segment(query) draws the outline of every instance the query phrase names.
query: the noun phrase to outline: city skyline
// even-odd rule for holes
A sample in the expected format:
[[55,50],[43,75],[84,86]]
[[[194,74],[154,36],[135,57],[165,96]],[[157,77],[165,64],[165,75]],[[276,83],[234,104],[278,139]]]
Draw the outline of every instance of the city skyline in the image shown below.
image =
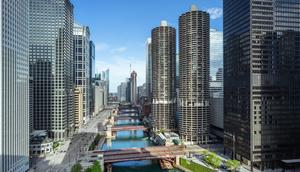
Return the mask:
[[[96,48],[96,73],[109,68],[110,70],[110,76],[112,79],[110,82],[110,92],[117,92],[117,87],[120,83],[122,81],[130,75],[130,63],[132,66],[132,70],[134,70],[138,73],[137,84],[139,86],[145,83],[146,60],[145,43],[147,38],[151,36],[148,31],[155,27],[162,20],[167,20],[169,25],[178,29],[178,16],[187,10],[194,3],[200,10],[207,11],[211,14],[211,28],[216,29],[222,33],[222,0],[203,1],[191,0],[182,2],[172,3],[168,0],[162,2],[157,0],[149,2],[145,1],[138,1],[134,0],[129,3],[122,1],[115,0],[111,1],[101,1],[92,0],[87,3],[81,0],[72,0],[72,1],[76,7],[74,10],[75,21],[82,25],[86,25],[90,27],[91,33],[91,39],[94,40]],[[221,64],[222,57],[219,57],[219,61],[213,61],[213,65],[217,67],[212,67],[212,75],[214,76],[217,69]],[[156,11],[155,15],[150,11]]]
[[20,1],[0,0],[0,101],[0,172],[47,171],[94,172],[143,171],[159,172],[166,171],[234,171],[247,172],[300,171],[300,0],[213,0],[209,1],[189,0],[182,1],[166,0],[141,1],[137,0],[126,1],[120,0],[103,1],[91,0],[83,3],[83,0],[24,0]]

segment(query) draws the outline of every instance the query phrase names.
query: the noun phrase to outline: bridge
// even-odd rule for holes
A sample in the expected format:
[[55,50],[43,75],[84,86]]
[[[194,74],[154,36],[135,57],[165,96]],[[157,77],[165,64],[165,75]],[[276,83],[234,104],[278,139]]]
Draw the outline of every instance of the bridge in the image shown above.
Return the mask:
[[134,115],[136,116],[126,115],[120,115],[122,116],[118,115],[120,116],[115,116],[114,119],[115,121],[120,120],[139,120],[140,118],[141,117]]
[[144,160],[163,159],[176,158],[176,156],[180,155],[184,155],[186,152],[184,148],[180,146],[172,146],[168,147],[162,146],[152,146],[154,147],[138,148],[118,149],[114,150],[100,151],[92,151],[88,152],[88,156],[90,159],[92,161],[97,158],[99,154],[102,154],[104,159],[104,163],[106,164],[119,162],[132,161]]
[[147,130],[147,128],[145,126],[141,125],[125,125],[123,126],[115,126],[111,127],[111,132],[123,131],[127,131],[142,130]]
[[117,113],[122,114],[134,114],[137,115],[135,114],[140,113],[136,110],[130,111],[126,111],[122,110]]

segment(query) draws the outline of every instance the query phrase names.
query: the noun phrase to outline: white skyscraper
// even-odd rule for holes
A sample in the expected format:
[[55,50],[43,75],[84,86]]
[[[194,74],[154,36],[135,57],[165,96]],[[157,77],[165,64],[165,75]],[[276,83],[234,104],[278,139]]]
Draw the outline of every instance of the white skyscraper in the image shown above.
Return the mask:
[[8,0],[10,1],[0,0],[0,9],[1,13],[0,22],[0,97],[0,172],[21,172],[28,170],[29,166],[29,50],[28,38],[29,4],[28,0]]

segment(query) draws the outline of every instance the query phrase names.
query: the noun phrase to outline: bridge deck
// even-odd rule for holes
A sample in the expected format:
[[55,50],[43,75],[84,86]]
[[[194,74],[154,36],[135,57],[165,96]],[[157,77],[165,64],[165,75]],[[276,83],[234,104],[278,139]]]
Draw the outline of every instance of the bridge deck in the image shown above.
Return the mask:
[[158,146],[156,147],[136,148],[122,149],[103,151],[94,151],[90,152],[92,158],[93,157],[97,157],[97,154],[103,154],[104,156],[104,162],[107,163],[122,162],[127,161],[142,160],[159,159],[170,158],[174,158],[178,155],[183,155],[185,152],[184,148],[177,146],[166,147],[162,146]]
[[120,131],[126,131],[141,130],[146,130],[147,128],[142,125],[133,125],[131,126],[115,126],[111,128],[112,133],[113,132]]

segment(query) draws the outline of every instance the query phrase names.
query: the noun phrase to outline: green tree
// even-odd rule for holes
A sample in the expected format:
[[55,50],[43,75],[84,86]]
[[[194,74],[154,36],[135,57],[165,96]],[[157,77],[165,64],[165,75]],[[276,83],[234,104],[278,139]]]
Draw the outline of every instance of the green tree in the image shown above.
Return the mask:
[[102,170],[98,161],[95,161],[92,166],[91,168],[91,172],[102,172]]
[[227,160],[226,162],[226,166],[228,169],[229,170],[235,170],[239,167],[240,163],[239,161],[235,160]]
[[86,169],[85,172],[92,172],[91,168],[90,167]]
[[205,162],[212,166],[214,168],[218,168],[222,165],[222,161],[221,159],[217,154],[213,153],[208,153],[204,158]]
[[81,172],[82,168],[81,164],[79,163],[77,163],[72,167],[71,172]]

